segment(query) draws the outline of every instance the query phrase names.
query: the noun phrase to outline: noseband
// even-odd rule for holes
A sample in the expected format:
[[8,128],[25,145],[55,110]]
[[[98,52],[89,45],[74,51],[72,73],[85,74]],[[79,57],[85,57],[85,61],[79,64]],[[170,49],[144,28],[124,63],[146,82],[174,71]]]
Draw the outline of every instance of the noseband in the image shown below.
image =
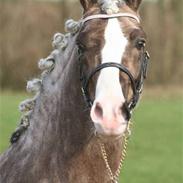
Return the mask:
[[[130,79],[133,92],[133,96],[129,103],[127,105],[128,110],[131,112],[133,108],[135,108],[136,105],[142,92],[144,79],[146,79],[147,73],[147,68],[149,60],[149,56],[148,52],[143,50],[143,51],[140,58],[141,67],[140,65],[140,74],[138,78],[138,80],[136,80],[128,69],[128,68],[123,65],[124,64],[119,64],[114,62],[110,62],[104,63],[99,65],[86,76],[83,72],[83,69],[81,59],[83,52],[78,48],[79,57],[80,65],[80,73],[81,87],[82,93],[86,102],[88,107],[92,107],[93,102],[90,97],[88,89],[89,87],[89,82],[94,75],[101,70],[105,68],[112,67],[117,68],[122,72],[126,74],[129,78]],[[92,15],[85,18],[80,21],[81,25],[82,26],[83,26],[85,22],[95,19],[108,19],[122,17],[132,18],[133,19],[140,23],[140,21],[138,17],[132,14],[128,13],[119,13],[117,14],[108,15],[106,14],[102,14]]]

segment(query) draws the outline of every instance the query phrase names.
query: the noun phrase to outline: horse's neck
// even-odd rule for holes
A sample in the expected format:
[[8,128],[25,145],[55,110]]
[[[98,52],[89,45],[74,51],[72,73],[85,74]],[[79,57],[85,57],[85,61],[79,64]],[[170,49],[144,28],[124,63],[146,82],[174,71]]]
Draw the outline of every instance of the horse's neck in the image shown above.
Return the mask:
[[[111,182],[111,178],[109,170],[106,166],[106,164],[104,160],[104,155],[102,155],[101,146],[100,148],[99,140],[97,137],[93,137],[90,141],[85,147],[83,151],[77,156],[71,160],[71,165],[69,169],[69,182],[72,183],[72,182],[79,183],[98,183],[100,182],[107,183]],[[119,167],[119,162],[120,164],[122,146],[121,139],[117,139],[113,140],[110,140],[104,144],[107,156],[107,160],[113,174],[115,174]]]
[[48,78],[43,81],[43,87],[41,95],[36,104],[36,106],[30,122],[31,126],[29,128],[27,138],[26,136],[28,142],[31,139],[35,147],[37,145],[39,150],[44,147],[43,151],[46,152],[46,148],[50,148],[54,151],[58,151],[60,145],[60,153],[64,153],[64,155],[70,156],[76,149],[80,148],[80,146],[87,137],[90,133],[91,129],[91,124],[87,120],[86,116],[87,116],[84,112],[84,104],[80,89],[79,70],[77,60],[77,52],[74,44],[70,44],[65,52],[57,56],[56,61],[56,65],[54,70]]
[[[99,145],[96,139],[93,135],[93,131],[94,127],[89,118],[89,112],[85,110],[85,105],[80,88],[79,71],[77,57],[77,52],[75,44],[70,44],[66,51],[64,53],[56,52],[56,65],[50,76],[44,79],[41,93],[36,102],[35,108],[31,116],[29,128],[19,140],[19,141],[10,148],[2,159],[0,168],[3,168],[5,172],[3,176],[6,176],[6,169],[9,169],[13,175],[21,177],[17,182],[21,182],[23,180],[29,182],[41,181],[42,177],[51,182],[72,182],[106,182],[106,177],[109,178],[101,153]],[[109,155],[109,162],[113,170],[116,170],[120,157],[121,148],[119,146],[119,141],[112,143],[106,143],[106,148]],[[14,171],[12,167],[10,169],[9,165],[16,161],[17,157],[19,159],[14,168],[15,169],[19,168],[20,172]],[[38,174],[28,181],[25,176],[30,177],[31,173],[35,174],[41,171],[43,174]],[[98,172],[104,172],[105,176],[102,175]],[[83,180],[78,178],[83,176]],[[24,171],[24,175],[20,173]],[[10,182],[9,178],[6,178]],[[77,165],[78,168],[74,167]]]

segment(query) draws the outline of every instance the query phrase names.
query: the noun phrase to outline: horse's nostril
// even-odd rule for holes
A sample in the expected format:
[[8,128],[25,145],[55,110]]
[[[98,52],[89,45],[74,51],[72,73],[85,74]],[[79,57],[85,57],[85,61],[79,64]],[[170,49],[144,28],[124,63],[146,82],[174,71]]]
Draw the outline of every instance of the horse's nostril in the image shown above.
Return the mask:
[[99,105],[101,104],[97,102],[95,106],[95,113],[97,117],[101,119],[102,117],[103,119],[103,110],[101,105]]

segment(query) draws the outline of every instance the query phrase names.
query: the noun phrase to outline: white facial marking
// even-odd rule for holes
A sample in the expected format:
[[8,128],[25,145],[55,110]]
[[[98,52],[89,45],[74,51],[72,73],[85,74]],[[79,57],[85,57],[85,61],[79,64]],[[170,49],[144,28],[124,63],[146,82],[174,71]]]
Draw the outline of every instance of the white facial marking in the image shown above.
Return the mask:
[[[108,20],[108,25],[106,26],[104,38],[105,38],[105,44],[101,54],[102,56],[102,63],[111,62],[115,62],[120,64],[128,41],[126,37],[124,35],[121,29],[119,22],[117,18],[113,18]],[[122,91],[121,85],[119,79],[119,69],[113,67],[110,67],[102,69],[97,82],[96,91],[96,98],[100,97],[102,95],[107,93],[110,97],[110,95],[122,97],[123,100],[125,101]]]

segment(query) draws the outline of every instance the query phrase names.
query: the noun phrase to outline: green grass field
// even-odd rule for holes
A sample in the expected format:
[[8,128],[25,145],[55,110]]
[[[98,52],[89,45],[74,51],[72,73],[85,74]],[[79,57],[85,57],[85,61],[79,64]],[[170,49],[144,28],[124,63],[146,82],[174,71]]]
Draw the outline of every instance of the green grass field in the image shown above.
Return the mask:
[[[182,183],[183,181],[182,177],[183,171],[183,146],[182,139],[183,107],[183,98],[179,96],[162,97],[161,95],[149,98],[149,95],[144,97],[134,114],[132,135],[129,141],[128,153],[123,169],[122,167],[120,183]],[[15,128],[18,122],[20,115],[17,108],[18,105],[21,100],[25,99],[26,95],[24,94],[14,94],[10,92],[2,92],[0,98],[0,152],[2,152],[8,147],[10,134]]]

